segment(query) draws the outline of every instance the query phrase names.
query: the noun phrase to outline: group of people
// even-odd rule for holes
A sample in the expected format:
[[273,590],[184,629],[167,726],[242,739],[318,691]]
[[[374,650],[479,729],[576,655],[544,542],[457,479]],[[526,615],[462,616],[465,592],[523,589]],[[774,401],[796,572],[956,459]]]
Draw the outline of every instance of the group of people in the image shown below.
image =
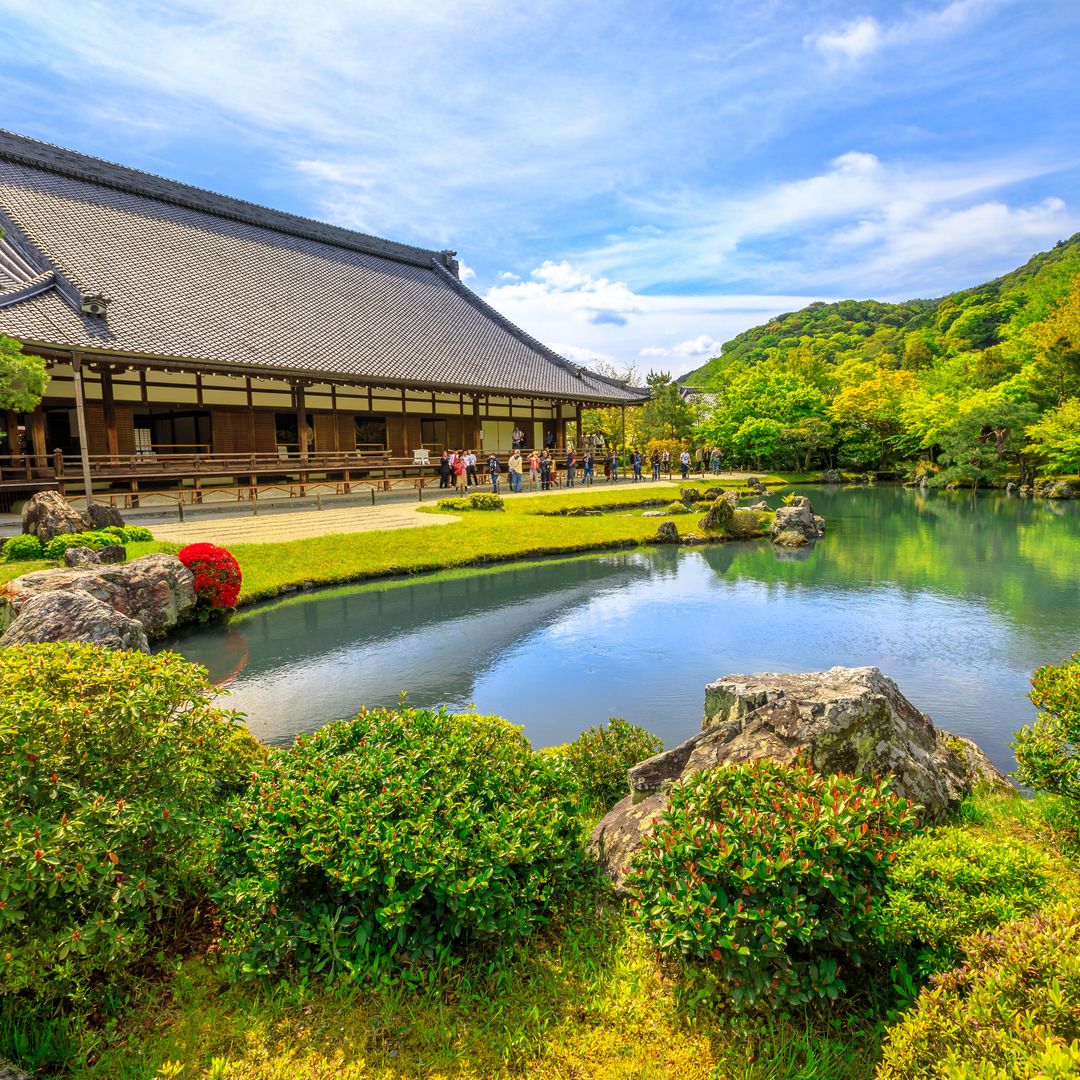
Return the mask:
[[[519,444],[525,436],[515,429],[512,449],[506,467],[511,493],[523,491],[526,468],[528,472],[530,490],[547,490],[562,485],[555,449],[532,450],[527,457]],[[450,449],[442,452],[439,464],[440,489],[454,488],[464,495],[470,487],[480,487],[476,451]],[[573,444],[567,447],[563,462],[566,488],[576,487],[580,468],[580,482],[584,487],[593,485],[598,456],[590,440],[580,458]],[[636,448],[625,449],[622,463],[616,448],[601,454],[604,479],[610,483],[620,480],[622,466],[631,472],[634,482],[642,481],[647,457]],[[688,478],[692,466],[703,475],[710,469],[715,475],[721,472],[722,456],[719,449],[698,448],[693,456],[685,448],[678,457],[682,479]],[[657,481],[673,471],[670,451],[654,449],[648,457],[652,480]],[[487,457],[486,472],[493,492],[499,493],[503,466],[497,454],[492,453]]]

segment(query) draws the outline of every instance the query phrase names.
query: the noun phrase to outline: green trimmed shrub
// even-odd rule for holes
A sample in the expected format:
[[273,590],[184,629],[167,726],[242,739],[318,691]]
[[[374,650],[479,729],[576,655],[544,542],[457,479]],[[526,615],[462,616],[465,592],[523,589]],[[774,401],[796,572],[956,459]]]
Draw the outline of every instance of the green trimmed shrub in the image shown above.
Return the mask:
[[882,941],[888,957],[901,960],[921,978],[945,970],[958,960],[962,940],[977,931],[990,929],[1030,913],[1051,898],[1054,869],[1051,858],[1036,847],[1002,834],[989,841],[963,827],[951,826],[913,836],[902,844],[890,872],[881,926]]
[[13,647],[0,652],[0,995],[18,995],[44,1003],[83,1002],[154,950],[169,919],[203,890],[209,813],[240,785],[260,755],[259,746],[231,714],[211,704],[216,693],[204,670],[169,652],[150,655],[71,642]]
[[21,534],[10,538],[3,544],[2,555],[3,561],[8,562],[38,560],[45,558],[43,546],[37,536],[30,534]]
[[576,884],[583,861],[581,829],[559,762],[535,754],[519,730],[497,718],[402,708],[361,712],[355,719],[329,724],[287,750],[273,751],[254,775],[251,789],[228,807],[216,898],[225,917],[224,948],[236,975],[263,975],[293,964],[305,972],[352,980],[379,980],[473,943],[516,941],[547,922],[555,899]]
[[570,781],[586,803],[606,809],[630,793],[626,773],[629,768],[663,750],[663,741],[643,728],[618,717],[611,717],[606,724],[589,728],[570,743],[541,752],[559,757],[566,764]]
[[1069,902],[969,938],[963,947],[967,957],[961,967],[937,977],[933,987],[922,990],[916,1004],[888,1033],[875,1080],[1039,1080],[1080,1075],[1080,935],[1080,908]]
[[97,550],[106,546],[122,545],[115,535],[108,532],[95,530],[78,533],[57,535],[44,546],[44,557],[53,561],[63,561],[66,550],[71,547],[87,547]]
[[154,540],[151,530],[147,527],[136,525],[127,525],[123,527],[124,538],[125,542],[150,542]]
[[771,511],[761,511],[748,508],[739,508],[734,510],[729,534],[737,538],[751,538],[767,534],[774,515]]
[[503,497],[492,492],[474,492],[464,497],[452,497],[439,500],[437,504],[438,509],[454,511],[468,511],[472,510],[487,511],[499,511],[504,509],[505,504]]
[[765,760],[701,771],[672,789],[668,804],[634,860],[628,883],[634,902],[632,918],[658,950],[706,964],[719,990],[738,1007],[803,1005],[820,998],[835,999],[847,990],[848,971],[861,964],[861,948],[872,939],[886,884],[886,871],[901,837],[916,827],[909,802],[887,791],[885,782],[816,774],[805,762],[789,766]]
[[1032,677],[1029,698],[1040,712],[1035,723],[1020,730],[1013,745],[1018,765],[1016,775],[1022,783],[1080,801],[1080,650],[1067,661],[1059,665],[1049,665],[1039,668]]
[[666,515],[679,515],[692,513],[690,509],[683,501],[676,500],[670,503],[665,509]]

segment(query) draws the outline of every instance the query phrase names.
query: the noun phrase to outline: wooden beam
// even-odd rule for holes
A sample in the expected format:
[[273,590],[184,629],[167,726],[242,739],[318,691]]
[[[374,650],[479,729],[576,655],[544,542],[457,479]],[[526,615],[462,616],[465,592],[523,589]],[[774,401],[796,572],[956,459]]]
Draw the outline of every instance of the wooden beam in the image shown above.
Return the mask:
[[335,453],[340,452],[340,441],[336,386],[331,383],[331,405],[332,427],[333,434],[332,439],[332,446]]
[[580,402],[576,406],[576,434],[575,449],[581,450],[583,434],[582,429],[582,420],[583,408]]

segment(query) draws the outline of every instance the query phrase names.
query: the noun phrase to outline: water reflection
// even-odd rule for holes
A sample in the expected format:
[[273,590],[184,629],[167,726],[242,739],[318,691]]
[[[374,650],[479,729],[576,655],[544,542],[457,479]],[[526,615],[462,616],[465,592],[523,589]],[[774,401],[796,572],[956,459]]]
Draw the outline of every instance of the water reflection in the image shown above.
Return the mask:
[[1079,645],[1080,506],[994,497],[879,489],[812,492],[815,507],[828,521],[827,537],[812,549],[782,550],[756,543],[648,551],[540,563],[405,583],[387,583],[299,597],[247,613],[229,628],[191,634],[174,645],[230,686],[257,736],[278,743],[366,705],[393,704],[405,689],[414,704],[471,704],[523,724],[536,746],[561,742],[612,714],[643,723],[671,744],[693,733],[700,720],[704,683],[733,671],[808,670],[840,664],[875,664],[894,677],[912,700],[945,727],[976,738],[1003,767],[1012,767],[1007,743],[1016,727],[1030,718],[1026,681],[1036,665],[1064,657]]

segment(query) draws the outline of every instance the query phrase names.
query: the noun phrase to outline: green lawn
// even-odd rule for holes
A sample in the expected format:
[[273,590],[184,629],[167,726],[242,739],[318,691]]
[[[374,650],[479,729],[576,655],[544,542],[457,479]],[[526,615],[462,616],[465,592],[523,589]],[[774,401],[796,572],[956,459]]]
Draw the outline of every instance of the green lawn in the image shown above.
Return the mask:
[[[644,509],[676,499],[680,484],[638,487],[624,481],[617,485],[599,484],[590,488],[520,499],[508,494],[504,512],[467,512],[453,525],[334,535],[279,543],[245,544],[230,547],[244,574],[241,604],[272,596],[290,588],[340,583],[370,578],[428,572],[444,569],[553,554],[566,554],[636,546],[655,534],[660,521],[640,516]],[[563,517],[554,512],[574,507],[626,507],[626,514],[608,513],[601,517]],[[51,564],[36,562],[0,563],[0,583]],[[157,551],[176,552],[176,544],[128,544],[129,558]],[[682,534],[693,532],[701,516],[695,513],[671,518]],[[717,486],[718,481],[690,481],[687,487]],[[765,482],[784,483],[779,477],[766,476]],[[422,509],[436,513],[434,502]]]

